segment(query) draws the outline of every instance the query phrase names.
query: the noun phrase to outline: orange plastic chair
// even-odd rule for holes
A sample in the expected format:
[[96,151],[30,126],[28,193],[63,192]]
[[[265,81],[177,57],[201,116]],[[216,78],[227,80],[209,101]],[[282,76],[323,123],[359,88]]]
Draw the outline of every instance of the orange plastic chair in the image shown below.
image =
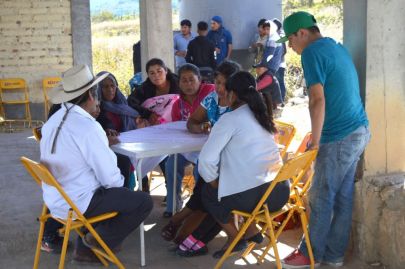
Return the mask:
[[108,266],[108,261],[114,264],[121,269],[125,268],[119,260],[98,234],[93,227],[92,224],[112,218],[116,216],[118,212],[112,212],[89,218],[85,218],[57,181],[45,166],[39,163],[33,161],[25,157],[21,157],[21,161],[22,163],[38,185],[47,184],[55,188],[62,196],[69,205],[70,209],[68,213],[68,217],[65,219],[56,218],[49,214],[47,206],[43,204],[42,212],[39,218],[40,225],[33,268],[38,269],[39,261],[41,250],[41,244],[46,220],[52,218],[65,226],[59,231],[64,233],[64,238],[59,265],[58,269],[63,269],[66,256],[67,246],[70,233],[71,230],[75,230],[82,238],[84,235],[80,228],[84,227],[94,236],[101,248],[92,248],[92,250],[104,266]]
[[307,150],[308,143],[310,140],[312,136],[312,133],[310,132],[308,132],[303,139],[300,144],[295,153],[295,157],[296,156],[303,153]]
[[278,133],[275,134],[275,139],[278,144],[279,144],[280,148],[280,154],[283,159],[285,155],[286,155],[288,147],[293,139],[296,132],[296,128],[291,124],[286,123],[278,121],[274,121],[276,129],[277,129]]
[[[282,167],[255,208],[252,212],[246,212],[233,210],[232,213],[245,219],[237,235],[216,265],[215,269],[221,268],[225,260],[229,257],[237,243],[242,237],[248,228],[253,223],[259,223],[263,226],[261,232],[269,239],[269,243],[258,258],[258,262],[262,263],[270,248],[273,248],[276,262],[278,269],[282,268],[277,246],[277,240],[294,213],[298,213],[306,241],[311,264],[310,268],[314,269],[314,260],[307,227],[308,223],[303,203],[293,203],[289,202],[280,210],[276,212],[269,212],[267,205],[265,202],[275,187],[277,183],[292,179],[293,184],[300,179],[316,157],[317,150],[311,150],[302,154],[287,161]],[[255,245],[255,243],[251,243],[241,256],[244,257],[249,254]],[[274,219],[286,213],[287,217],[280,224]],[[291,190],[296,192],[294,186],[291,186]],[[301,199],[297,193],[297,199]],[[274,230],[277,226],[277,232]]]
[[[30,128],[32,124],[29,102],[29,98],[28,91],[25,80],[20,78],[12,78],[8,79],[0,79],[0,102],[2,117],[5,122],[24,122],[28,122]],[[11,119],[7,117],[5,110],[4,105],[25,105],[25,117],[22,119]]]
[[44,108],[45,118],[44,118],[46,121],[50,107],[49,103],[48,92],[49,90],[55,87],[60,83],[61,79],[60,77],[46,77],[48,78],[44,78],[42,82],[43,87],[44,103]]

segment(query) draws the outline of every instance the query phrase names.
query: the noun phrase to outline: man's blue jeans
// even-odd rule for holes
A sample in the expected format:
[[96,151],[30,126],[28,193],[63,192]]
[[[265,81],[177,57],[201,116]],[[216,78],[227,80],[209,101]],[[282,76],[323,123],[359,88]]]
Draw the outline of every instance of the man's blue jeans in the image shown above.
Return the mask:
[[[352,209],[354,186],[354,179],[357,163],[371,137],[367,126],[361,126],[343,139],[335,142],[320,145],[315,165],[315,169],[313,181],[309,193],[309,204],[311,211],[309,225],[310,240],[314,255],[315,261],[334,262],[343,262],[345,252],[349,239],[351,227],[352,215]],[[301,252],[308,257],[308,252],[304,238],[299,247]]]

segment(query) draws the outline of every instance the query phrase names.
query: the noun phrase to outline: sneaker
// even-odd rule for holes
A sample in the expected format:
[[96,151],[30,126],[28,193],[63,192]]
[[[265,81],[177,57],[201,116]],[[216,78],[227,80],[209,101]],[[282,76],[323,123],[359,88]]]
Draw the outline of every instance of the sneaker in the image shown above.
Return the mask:
[[[53,235],[51,236],[44,236],[42,240],[41,246],[41,250],[47,252],[47,253],[51,253],[60,254],[62,249],[64,237],[62,237],[58,235]],[[68,242],[68,249],[71,244],[69,240]]]
[[[310,268],[310,259],[305,256],[297,249],[296,250],[281,261],[282,267],[282,268],[287,269],[309,268]],[[315,267],[319,267],[319,263],[315,262]]]
[[[231,254],[237,252],[239,252],[245,250],[248,246],[247,242],[245,239],[241,239],[235,246],[233,249]],[[228,247],[228,246],[224,247],[222,249],[215,252],[214,252],[212,256],[216,259],[220,259],[224,254],[226,251]]]
[[339,262],[334,262],[322,261],[322,265],[323,264],[333,267],[337,267],[335,268],[339,267],[342,267],[343,265],[343,261]]

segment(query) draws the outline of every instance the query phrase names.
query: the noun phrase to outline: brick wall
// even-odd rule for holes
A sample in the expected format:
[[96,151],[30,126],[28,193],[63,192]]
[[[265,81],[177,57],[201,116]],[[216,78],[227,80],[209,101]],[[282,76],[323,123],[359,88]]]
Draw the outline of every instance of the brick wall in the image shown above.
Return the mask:
[[71,23],[71,0],[0,0],[0,78],[17,77],[24,78],[28,84],[30,95],[30,99],[32,103],[43,103],[42,84],[42,79],[47,76],[60,76],[61,72],[72,66],[73,62],[72,44]]

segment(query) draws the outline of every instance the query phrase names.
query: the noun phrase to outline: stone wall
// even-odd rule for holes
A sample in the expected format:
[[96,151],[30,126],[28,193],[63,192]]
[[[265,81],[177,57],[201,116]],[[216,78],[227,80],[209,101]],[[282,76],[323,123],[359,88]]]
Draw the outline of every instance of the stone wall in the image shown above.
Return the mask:
[[[29,88],[30,100],[34,103],[43,103],[42,84],[42,79],[47,76],[60,76],[60,73],[72,66],[73,62],[71,24],[71,0],[0,0],[0,78],[20,77],[25,79]],[[43,116],[42,112],[39,116]]]
[[354,248],[355,253],[368,263],[374,263],[378,262],[384,264],[388,269],[405,268],[405,234],[404,230],[405,224],[405,174],[399,174],[397,175],[389,175],[370,177],[366,177],[356,183],[355,196],[355,201],[353,213],[353,234]]

